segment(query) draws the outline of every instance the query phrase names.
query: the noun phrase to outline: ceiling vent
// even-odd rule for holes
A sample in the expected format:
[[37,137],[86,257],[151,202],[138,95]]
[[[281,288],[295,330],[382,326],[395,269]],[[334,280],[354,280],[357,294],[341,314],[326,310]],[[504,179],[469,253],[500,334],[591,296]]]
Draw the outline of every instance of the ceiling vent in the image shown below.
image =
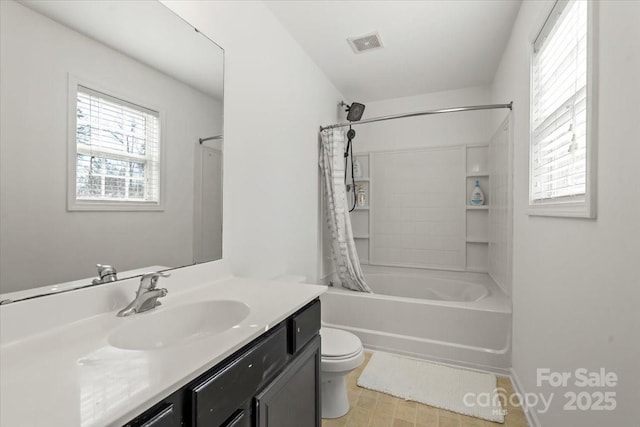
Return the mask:
[[358,37],[346,38],[355,53],[361,53],[366,51],[378,49],[383,47],[382,42],[378,33],[376,32],[370,34]]

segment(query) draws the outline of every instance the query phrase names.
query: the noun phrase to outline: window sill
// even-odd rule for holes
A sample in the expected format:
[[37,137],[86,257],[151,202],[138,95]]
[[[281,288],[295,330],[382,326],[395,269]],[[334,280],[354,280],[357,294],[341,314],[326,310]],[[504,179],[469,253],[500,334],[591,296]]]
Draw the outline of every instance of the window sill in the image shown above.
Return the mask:
[[69,203],[67,210],[70,211],[94,211],[117,212],[146,211],[164,211],[164,206],[156,202],[121,202],[99,201],[74,201]]
[[590,206],[588,202],[561,202],[541,204],[530,204],[527,213],[530,216],[541,216],[554,217],[569,218],[592,219],[596,219],[596,214],[595,207]]

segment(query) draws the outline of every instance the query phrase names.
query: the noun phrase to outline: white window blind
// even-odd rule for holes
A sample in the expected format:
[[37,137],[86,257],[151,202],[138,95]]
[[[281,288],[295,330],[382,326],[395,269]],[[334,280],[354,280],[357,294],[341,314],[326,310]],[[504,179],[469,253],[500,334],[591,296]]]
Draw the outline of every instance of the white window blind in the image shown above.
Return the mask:
[[78,85],[76,112],[76,197],[77,201],[101,202],[119,202],[125,205],[132,202],[155,204],[159,203],[160,187],[160,126],[159,113],[91,89]]
[[532,125],[530,179],[530,201],[532,205],[538,204],[584,200],[587,189],[587,92],[587,1],[563,1],[557,3],[534,44],[532,76]]

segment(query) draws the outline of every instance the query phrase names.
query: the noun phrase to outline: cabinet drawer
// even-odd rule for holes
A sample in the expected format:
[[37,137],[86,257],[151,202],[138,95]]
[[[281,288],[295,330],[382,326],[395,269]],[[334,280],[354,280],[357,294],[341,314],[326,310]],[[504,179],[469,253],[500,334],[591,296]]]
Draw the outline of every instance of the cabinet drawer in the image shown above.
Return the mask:
[[164,403],[164,404],[156,406],[125,425],[125,427],[177,427],[182,425],[180,418],[175,409],[173,403]]
[[320,300],[316,300],[304,308],[290,319],[290,346],[289,351],[294,354],[307,344],[319,331],[321,323],[321,313]]
[[196,427],[211,426],[219,426],[235,413],[242,404],[252,397],[261,384],[276,375],[281,368],[288,362],[286,328],[282,325],[268,337],[195,386],[190,389],[192,408],[192,419]]

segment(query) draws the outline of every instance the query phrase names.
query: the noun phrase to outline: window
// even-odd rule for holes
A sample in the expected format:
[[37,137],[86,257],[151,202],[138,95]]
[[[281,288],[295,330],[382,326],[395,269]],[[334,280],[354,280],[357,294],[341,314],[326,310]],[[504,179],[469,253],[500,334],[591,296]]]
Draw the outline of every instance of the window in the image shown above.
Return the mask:
[[158,112],[95,90],[79,84],[75,84],[75,99],[72,103],[75,119],[71,131],[71,139],[73,159],[70,158],[74,174],[70,178],[69,210],[160,210],[160,116]]
[[591,111],[593,100],[591,65],[593,52],[590,19],[591,14],[589,2],[582,0],[557,1],[533,44],[531,99],[530,185],[530,213],[536,215],[583,217],[595,218],[595,156],[594,119]]

